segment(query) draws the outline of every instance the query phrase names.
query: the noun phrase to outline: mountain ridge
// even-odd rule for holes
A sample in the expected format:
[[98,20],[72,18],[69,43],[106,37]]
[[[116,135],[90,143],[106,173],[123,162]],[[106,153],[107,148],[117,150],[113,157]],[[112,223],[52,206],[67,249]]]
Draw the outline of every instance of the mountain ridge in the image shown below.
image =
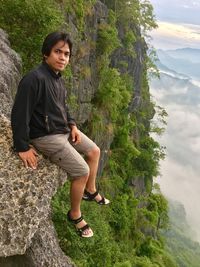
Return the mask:
[[187,49],[185,51],[184,49],[180,50],[163,50],[159,49],[158,51],[157,49],[157,55],[160,62],[168,68],[177,72],[198,80],[200,79],[200,49],[198,52],[199,57],[195,54],[191,54],[192,50],[194,49],[189,50],[191,51],[189,54]]

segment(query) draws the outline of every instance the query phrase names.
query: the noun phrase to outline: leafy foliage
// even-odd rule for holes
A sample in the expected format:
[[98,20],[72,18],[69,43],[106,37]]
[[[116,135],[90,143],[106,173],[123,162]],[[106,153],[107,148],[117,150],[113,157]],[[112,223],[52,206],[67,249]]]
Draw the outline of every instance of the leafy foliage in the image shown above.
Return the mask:
[[37,64],[41,61],[42,56],[40,51],[43,39],[49,32],[54,31],[60,28],[64,21],[64,17],[58,6],[53,0],[32,0],[28,1],[24,0],[0,0],[0,27],[7,31],[13,49],[14,49],[21,55],[23,63],[23,67],[24,73],[31,69]]
[[[59,3],[62,9],[65,10],[66,13],[71,15],[75,21],[76,24],[79,31],[79,36],[81,39],[82,34],[84,33],[85,27],[85,16],[90,15],[91,13],[91,9],[96,2],[98,0],[56,0],[53,2],[55,2]],[[67,27],[68,29],[68,25],[64,25]]]
[[104,109],[108,112],[108,116],[111,118],[112,122],[115,122],[119,116],[119,114],[122,109],[127,107],[127,103],[129,103],[130,99],[130,94],[126,88],[126,86],[123,80],[120,76],[119,72],[115,69],[109,68],[110,67],[106,67],[101,69],[100,78],[99,90],[96,96],[96,100],[95,103],[103,109]]
[[[111,24],[113,24],[112,18],[110,19],[111,23],[109,24],[104,23],[100,24],[98,31],[97,48],[98,55],[102,55],[102,54],[106,55],[106,56],[111,54],[114,49],[120,45],[119,40],[117,36],[118,33],[116,27],[115,27]],[[110,13],[110,17],[114,16],[113,15],[112,10]]]
[[168,253],[174,257],[174,259],[178,266],[183,267],[198,267],[200,260],[200,246],[198,242],[193,241],[195,234],[191,231],[190,227],[187,222],[185,210],[182,204],[169,200],[169,206],[170,210],[169,214],[170,222],[170,227],[164,231],[164,235],[166,238],[167,249]]

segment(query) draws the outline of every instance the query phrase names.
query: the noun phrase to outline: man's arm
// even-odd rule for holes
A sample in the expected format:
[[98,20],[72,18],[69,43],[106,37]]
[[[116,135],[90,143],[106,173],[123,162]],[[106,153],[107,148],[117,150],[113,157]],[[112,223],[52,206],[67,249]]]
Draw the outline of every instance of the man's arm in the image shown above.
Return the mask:
[[18,89],[15,99],[11,115],[11,123],[13,134],[14,149],[19,155],[23,162],[26,167],[30,166],[36,169],[37,163],[36,153],[34,149],[29,147],[29,132],[30,130],[29,125],[31,117],[38,99],[39,91],[39,81],[33,73],[30,73],[21,80]]
[[72,116],[70,114],[68,106],[65,104],[65,108],[67,116],[67,121],[71,128],[71,126],[76,126],[76,123],[74,118],[72,118]]
[[77,144],[81,142],[81,139],[80,132],[77,127],[76,124],[75,120],[71,117],[68,106],[66,104],[65,107],[67,116],[67,120],[69,125],[71,129],[71,134],[72,142],[74,142],[74,144]]
[[76,125],[70,125],[71,130],[71,134],[72,142],[75,144],[77,144],[81,142],[81,138],[80,131],[78,129]]

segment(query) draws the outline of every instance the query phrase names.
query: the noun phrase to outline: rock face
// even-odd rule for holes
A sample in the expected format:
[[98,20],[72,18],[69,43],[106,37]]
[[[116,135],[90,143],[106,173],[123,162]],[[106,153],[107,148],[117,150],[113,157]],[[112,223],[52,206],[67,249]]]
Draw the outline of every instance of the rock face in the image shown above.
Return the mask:
[[8,117],[9,117],[11,106],[12,101],[12,97],[14,96],[18,82],[20,77],[19,73],[21,68],[21,60],[20,58],[15,51],[10,48],[6,33],[2,30],[0,28],[0,104],[1,102],[0,109],[0,113],[2,113]]
[[4,32],[0,30],[0,38],[1,42],[0,51],[0,112],[0,202],[0,266],[3,267],[24,267],[40,267],[45,266],[54,267],[67,267],[74,266],[69,259],[60,249],[54,228],[50,216],[51,211],[50,202],[52,197],[57,190],[66,180],[66,173],[40,156],[39,161],[39,167],[37,170],[25,169],[21,161],[13,151],[11,147],[12,145],[12,135],[8,118],[10,113],[12,102],[12,96],[20,77],[19,72],[21,64],[19,57],[9,46],[9,43]]
[[[66,21],[69,28],[70,35],[72,36],[73,44],[73,55],[71,64],[73,75],[71,82],[72,93],[76,102],[74,106],[72,104],[71,108],[74,112],[73,114],[76,119],[76,121],[80,126],[85,125],[90,121],[93,104],[92,103],[95,94],[98,90],[99,82],[97,62],[97,57],[96,44],[100,25],[108,22],[108,14],[109,14],[107,6],[102,1],[96,1],[96,2],[89,13],[85,18],[85,29],[83,35],[84,36],[80,36],[80,32],[77,27],[76,18],[75,16],[68,16]],[[101,149],[101,157],[100,161],[98,174],[101,174],[106,161],[108,157],[107,153],[113,140],[113,135],[111,131],[103,134],[100,132],[94,136],[90,136],[90,132],[88,135]],[[108,125],[110,121],[110,118],[105,118],[104,124]]]
[[107,22],[108,14],[108,10],[106,6],[100,1],[96,1],[95,5],[92,7],[91,11],[85,18],[85,29],[83,35],[85,36],[80,36],[80,32],[78,28],[77,29],[76,17],[68,16],[66,21],[69,26],[69,31],[73,41],[73,55],[71,64],[72,68],[73,75],[72,82],[72,92],[76,100],[77,100],[78,108],[74,109],[74,113],[76,120],[78,124],[82,124],[89,119],[92,107],[92,100],[94,96],[98,89],[98,84],[96,54],[96,43],[98,34],[99,24]]
[[[74,110],[74,115],[79,125],[89,125],[93,104],[92,104],[94,96],[98,90],[99,82],[99,76],[97,72],[98,68],[97,52],[96,47],[99,29],[103,24],[107,24],[109,15],[108,9],[105,3],[110,1],[97,1],[91,10],[91,11],[85,18],[85,28],[83,36],[79,37],[79,31],[76,24],[76,18],[70,15],[67,19],[67,25],[69,25],[69,31],[72,36],[73,44],[72,70],[73,74],[71,89],[75,99],[76,104]],[[129,114],[133,113],[140,108],[148,104],[143,101],[141,96],[142,76],[145,59],[145,52],[146,48],[144,40],[142,38],[138,38],[137,42],[133,45],[135,52],[135,57],[127,54],[125,48],[121,47],[115,50],[111,57],[111,66],[118,69],[120,73],[128,73],[134,80],[132,98],[129,107]],[[110,126],[112,123],[110,118],[106,114],[102,114],[103,116],[102,124],[108,127],[111,130],[103,132],[105,133],[103,135],[101,131],[95,133],[95,136],[90,136],[101,149],[101,157],[99,166],[98,175],[100,176],[106,163],[107,162],[111,144],[113,140],[113,132]],[[122,23],[118,23],[117,26],[119,40],[123,43],[124,35],[125,37],[126,29]],[[133,30],[137,36],[141,37],[140,29],[136,25],[132,25]],[[139,139],[139,134],[136,129],[133,134],[136,139]],[[121,63],[123,61],[127,63],[127,67],[125,69]],[[87,135],[90,135],[89,130]],[[144,183],[144,177],[142,178]]]

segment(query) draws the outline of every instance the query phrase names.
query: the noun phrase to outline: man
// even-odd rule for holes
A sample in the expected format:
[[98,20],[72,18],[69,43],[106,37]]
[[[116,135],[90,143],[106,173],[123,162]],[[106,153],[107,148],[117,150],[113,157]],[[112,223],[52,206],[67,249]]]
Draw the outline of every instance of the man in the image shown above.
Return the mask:
[[[41,65],[24,76],[19,85],[11,115],[11,122],[13,134],[14,147],[16,151],[26,167],[37,168],[37,153],[33,146],[47,156],[53,162],[65,170],[71,176],[71,187],[70,191],[71,203],[71,208],[67,215],[68,220],[74,224],[81,237],[89,237],[93,236],[93,231],[82,218],[80,208],[82,198],[86,200],[93,200],[102,205],[106,205],[110,202],[97,192],[95,182],[100,154],[100,150],[97,145],[81,132],[78,129],[74,120],[70,115],[68,108],[65,103],[66,99],[66,90],[60,72],[64,70],[69,63],[72,50],[72,43],[69,37],[66,33],[58,32],[52,32],[45,39],[42,48],[43,61]],[[79,153],[86,155],[86,162],[83,158]]]

